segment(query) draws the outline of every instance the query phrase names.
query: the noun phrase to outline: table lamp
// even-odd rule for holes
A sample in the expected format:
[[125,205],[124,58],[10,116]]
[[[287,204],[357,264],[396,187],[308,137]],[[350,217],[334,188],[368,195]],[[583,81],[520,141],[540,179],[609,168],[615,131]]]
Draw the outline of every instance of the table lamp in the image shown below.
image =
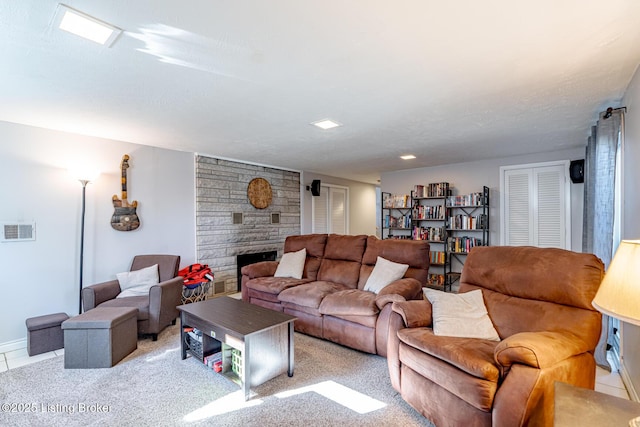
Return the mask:
[[[605,314],[625,322],[640,326],[640,240],[623,240],[620,244],[592,303],[593,307]],[[629,427],[640,427],[640,417],[630,419]]]

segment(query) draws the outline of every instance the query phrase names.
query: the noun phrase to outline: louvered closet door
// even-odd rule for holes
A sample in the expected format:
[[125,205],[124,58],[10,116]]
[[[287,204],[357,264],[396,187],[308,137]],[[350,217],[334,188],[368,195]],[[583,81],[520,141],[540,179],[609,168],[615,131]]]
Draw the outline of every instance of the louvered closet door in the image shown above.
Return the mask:
[[312,233],[325,233],[348,234],[348,189],[339,187],[327,186],[322,185],[320,195],[312,198]]
[[520,246],[525,245],[570,249],[569,220],[568,214],[570,207],[567,174],[567,164],[563,163],[536,167],[511,167],[503,169],[503,214],[502,241],[504,245]]
[[532,169],[526,170],[511,170],[505,171],[505,199],[504,220],[506,225],[505,230],[505,245],[511,245],[515,246],[530,245],[534,239],[533,228],[531,225],[532,205],[530,196],[532,192]]
[[330,232],[338,234],[347,234],[346,219],[346,190],[344,189],[329,187],[330,201],[329,205],[331,218],[330,225]]
[[534,199],[535,205],[533,210],[534,214],[534,241],[536,246],[543,247],[552,247],[568,249],[570,245],[565,240],[566,231],[565,214],[565,170],[560,166],[553,167],[537,168],[533,170],[534,186]]

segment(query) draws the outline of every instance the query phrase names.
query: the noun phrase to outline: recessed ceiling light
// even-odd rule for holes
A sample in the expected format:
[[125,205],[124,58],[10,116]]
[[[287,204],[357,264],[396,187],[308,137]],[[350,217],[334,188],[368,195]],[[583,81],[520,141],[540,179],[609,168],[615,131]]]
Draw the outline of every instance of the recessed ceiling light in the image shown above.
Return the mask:
[[400,156],[401,159],[406,160],[414,159],[417,157],[414,155],[408,154],[410,155],[404,155]]
[[311,123],[311,124],[320,128],[324,130],[326,130],[341,126],[341,124],[330,119],[325,119],[315,122]]
[[56,13],[56,22],[59,28],[63,30],[100,44],[110,47],[117,38],[123,31],[118,28],[62,4],[59,4]]

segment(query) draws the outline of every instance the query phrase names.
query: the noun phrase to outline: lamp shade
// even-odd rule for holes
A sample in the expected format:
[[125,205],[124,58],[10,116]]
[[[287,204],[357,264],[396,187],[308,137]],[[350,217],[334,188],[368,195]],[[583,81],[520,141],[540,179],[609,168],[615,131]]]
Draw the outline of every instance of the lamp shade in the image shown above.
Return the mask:
[[76,166],[68,169],[69,174],[74,178],[80,181],[85,181],[90,182],[95,181],[100,174],[100,172],[94,168],[90,166],[84,165]]
[[623,240],[620,244],[595,297],[591,304],[600,312],[623,321],[640,326],[640,240]]

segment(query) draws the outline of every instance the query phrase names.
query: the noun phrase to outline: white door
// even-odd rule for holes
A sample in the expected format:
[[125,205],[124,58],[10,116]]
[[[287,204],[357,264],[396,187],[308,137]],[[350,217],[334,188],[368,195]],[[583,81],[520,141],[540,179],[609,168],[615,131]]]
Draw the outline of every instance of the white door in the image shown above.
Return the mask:
[[348,188],[323,184],[321,187],[320,195],[312,197],[312,233],[324,233],[349,234],[348,219]]
[[528,245],[543,247],[554,247],[566,249],[571,249],[570,223],[570,204],[569,181],[567,175],[569,161],[529,165],[512,166],[501,168],[501,197],[502,201],[501,230],[501,244],[517,246]]

